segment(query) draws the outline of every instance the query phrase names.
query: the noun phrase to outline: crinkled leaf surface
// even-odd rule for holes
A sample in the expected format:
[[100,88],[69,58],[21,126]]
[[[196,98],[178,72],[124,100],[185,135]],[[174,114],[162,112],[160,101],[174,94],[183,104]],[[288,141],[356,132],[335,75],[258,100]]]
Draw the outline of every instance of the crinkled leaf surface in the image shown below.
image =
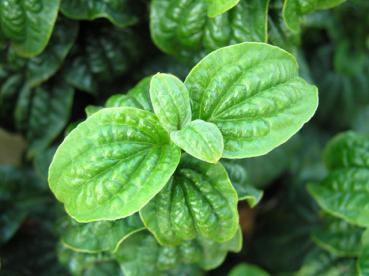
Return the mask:
[[105,18],[107,19],[119,27],[126,27],[134,24],[138,22],[137,12],[135,8],[135,3],[128,0],[103,0],[105,1],[97,0],[63,0],[61,4],[61,11],[65,16],[73,19],[82,20],[92,20],[100,18]]
[[359,256],[357,263],[357,271],[359,276],[364,276],[369,275],[369,230],[366,230],[363,235],[362,242],[362,250]]
[[131,89],[125,94],[117,94],[112,96],[108,99],[106,103],[106,107],[123,107],[125,106],[129,107],[133,107],[149,111],[153,111],[151,103],[149,89],[150,89],[151,75],[141,80],[136,86]]
[[[207,14],[207,0],[196,1],[188,0],[153,0],[151,3],[151,12],[150,23],[151,35],[155,43],[160,49],[169,54],[177,56],[187,60],[193,60],[202,55],[219,48],[233,44],[248,41],[261,41],[263,42],[267,40],[267,20],[268,0],[240,0],[239,4],[229,11],[214,18],[209,18]],[[215,1],[224,3],[230,1]]]
[[369,138],[350,132],[337,135],[327,146],[325,153],[325,160],[328,167],[332,170],[326,178],[318,184],[309,184],[308,189],[321,207],[327,212],[343,219],[350,223],[360,226],[369,227],[369,207],[367,203],[369,195]]
[[195,66],[185,80],[185,84],[189,90],[192,106],[192,113],[193,119],[200,119],[213,123],[219,127],[224,139],[224,149],[223,158],[242,158],[253,157],[265,154],[286,141],[292,136],[313,116],[318,104],[317,87],[308,84],[298,76],[298,66],[294,57],[280,48],[262,43],[243,43],[216,50],[207,56]]
[[207,0],[208,4],[208,10],[207,12],[209,17],[215,17],[227,11],[237,5],[240,1],[241,0]]
[[252,183],[247,172],[246,168],[239,164],[233,161],[228,161],[226,160],[221,162],[226,169],[232,184],[236,190],[238,195],[238,200],[246,200],[251,207],[255,207],[259,203],[263,196],[263,191],[256,188],[252,186]]
[[68,217],[65,218],[61,224],[62,241],[64,245],[78,252],[95,253],[106,251],[115,251],[125,239],[134,233],[144,229],[144,225],[142,223],[138,214],[133,215],[122,219],[111,221],[102,221],[87,223],[79,223]]
[[223,153],[224,145],[222,134],[216,125],[212,123],[206,122],[202,120],[194,120],[182,129],[178,131],[174,131],[170,133],[171,140],[178,146],[191,155],[203,161],[211,163],[217,163],[220,158],[221,158]]
[[267,276],[270,274],[268,273],[262,269],[254,265],[245,263],[241,263],[232,269],[228,275],[229,276],[248,276],[246,275],[255,276]]
[[219,163],[215,165],[206,163],[193,158],[187,155],[184,155],[173,177],[166,187],[139,212],[145,225],[154,235],[161,244],[170,245],[178,245],[184,240],[189,240],[198,237],[202,237],[219,242],[223,242],[231,239],[236,233],[238,226],[237,197],[236,192],[229,180],[226,172],[223,166]]
[[40,54],[46,46],[52,33],[53,28],[56,20],[60,2],[60,0],[4,0],[0,2],[0,33],[5,37],[11,41],[13,49],[20,55],[24,57],[31,57]]
[[295,32],[300,31],[300,23],[302,16],[308,13],[318,10],[331,8],[340,4],[347,0],[285,0],[283,6],[283,17],[289,29]]
[[73,88],[62,82],[58,81],[54,81],[35,88],[32,88],[25,86],[20,93],[17,103],[15,113],[15,119],[17,128],[24,133],[30,144],[30,152],[33,154],[39,151],[45,150],[50,144],[61,132],[68,122],[72,107],[74,92]]
[[137,63],[142,53],[140,40],[138,35],[129,29],[109,28],[104,26],[93,28],[85,29],[79,34],[80,42],[72,49],[71,57],[66,65],[65,79],[71,85],[81,90],[89,93],[96,94],[100,88],[106,91],[110,83],[131,69],[131,66]]
[[198,239],[187,241],[176,247],[165,247],[158,244],[154,237],[146,232],[140,232],[133,235],[124,241],[116,253],[115,253],[117,261],[120,263],[125,275],[131,276],[150,275],[163,275],[164,271],[175,267],[181,264],[190,264],[194,263],[206,270],[213,269],[222,263],[228,251],[237,252],[241,249],[242,238],[240,230],[231,240],[224,243],[218,243],[208,240],[202,239]]
[[317,243],[317,245],[333,254],[340,256],[344,256],[351,257],[358,256],[361,250],[361,239],[364,229],[352,225],[341,219],[330,216],[325,216],[322,221],[313,232],[312,236],[313,240]]
[[328,275],[332,276],[351,275],[356,275],[355,263],[354,259],[346,258],[340,258],[325,251],[317,248],[313,249],[306,258],[303,265],[299,271],[294,275],[301,276],[305,276]]
[[171,143],[168,134],[160,125],[154,114],[134,108],[123,107],[121,108],[105,108],[87,118],[87,120],[77,126],[65,139],[58,149],[50,166],[49,175],[49,186],[59,201],[64,203],[67,211],[73,218],[80,222],[89,222],[101,220],[112,220],[127,217],[140,209],[163,188],[177,167],[180,157],[180,149]]
[[189,93],[183,82],[173,75],[159,73],[151,78],[150,87],[150,97],[153,108],[162,126],[169,132],[179,130],[186,126],[191,120],[191,110]]

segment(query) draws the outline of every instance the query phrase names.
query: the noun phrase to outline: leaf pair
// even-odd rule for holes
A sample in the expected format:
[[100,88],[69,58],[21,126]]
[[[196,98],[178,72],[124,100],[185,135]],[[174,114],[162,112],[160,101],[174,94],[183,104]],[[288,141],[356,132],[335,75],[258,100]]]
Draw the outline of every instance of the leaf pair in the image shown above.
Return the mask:
[[163,127],[170,133],[170,138],[175,144],[194,157],[207,162],[216,163],[222,156],[224,146],[222,135],[216,125],[200,120],[191,121],[192,116],[189,93],[185,85],[179,79],[174,76],[166,74],[158,74],[152,77],[150,88],[150,96],[154,111]]

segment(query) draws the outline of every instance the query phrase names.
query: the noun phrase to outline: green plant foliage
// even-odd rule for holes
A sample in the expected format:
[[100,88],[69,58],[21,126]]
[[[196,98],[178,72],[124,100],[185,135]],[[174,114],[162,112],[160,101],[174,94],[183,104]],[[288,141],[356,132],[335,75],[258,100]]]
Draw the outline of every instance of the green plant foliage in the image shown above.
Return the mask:
[[308,187],[309,191],[317,201],[320,206],[327,212],[335,216],[342,218],[348,222],[359,226],[368,227],[369,224],[367,219],[369,215],[366,205],[368,193],[367,189],[367,185],[369,178],[368,162],[369,158],[369,153],[368,148],[369,142],[368,138],[351,132],[340,134],[328,144],[325,153],[325,158],[327,166],[331,171],[329,175],[319,184],[310,184]]
[[60,3],[60,0],[55,0],[51,1],[47,0],[28,0],[16,1],[6,0],[0,2],[0,37],[3,36],[11,41],[12,48],[20,55],[24,57],[32,57],[41,53],[46,46],[52,33],[57,16]]
[[179,130],[186,126],[191,120],[191,110],[189,92],[183,83],[175,76],[168,74],[158,74],[153,76],[150,83],[150,97],[154,111],[163,127],[169,132]]
[[[240,0],[236,7],[225,13],[213,18],[209,18],[207,12],[214,14],[213,7],[219,3],[225,4],[229,2],[235,2],[234,0],[230,1],[206,0],[194,1],[188,0],[184,1],[174,0],[152,0],[150,10],[150,27],[153,40],[160,49],[165,52],[172,55],[177,56],[185,60],[196,61],[199,57],[216,49],[233,44],[249,41],[255,41],[266,42],[267,38],[267,20],[268,0]],[[211,2],[210,10],[207,10],[208,2]]]
[[360,253],[360,255],[357,262],[357,268],[358,274],[359,276],[363,276],[368,275],[369,271],[369,230],[366,230],[363,235],[362,240],[362,250]]
[[327,216],[323,217],[322,224],[319,225],[316,230],[314,230],[312,238],[319,246],[326,250],[335,255],[346,257],[353,257],[358,256],[361,250],[361,239],[364,229],[349,224],[343,220],[335,218],[336,217]]
[[63,0],[61,4],[61,11],[65,16],[73,19],[84,20],[92,20],[100,18],[105,18],[112,22],[115,25],[119,27],[126,27],[131,25],[137,23],[138,19],[134,5],[127,0],[122,1],[114,0],[101,1],[97,0]]
[[227,11],[237,5],[240,1],[241,0],[207,0],[208,4],[208,16],[211,17],[215,17]]
[[[50,187],[57,198],[64,203],[68,213],[79,222],[90,222],[105,219],[111,220],[127,217],[140,209],[157,193],[163,188],[174,171],[179,161],[180,153],[179,149],[170,142],[169,137],[154,115],[148,112],[132,108],[106,108],[91,116],[84,122],[78,125],[67,137],[57,151],[50,167],[49,176]],[[70,165],[79,163],[78,167]]]
[[[205,270],[208,270],[216,267],[223,261],[228,251],[237,252],[241,249],[242,238],[239,231],[230,241],[223,243],[217,243],[209,240],[201,239],[197,239],[185,242],[177,247],[164,247],[159,245],[156,241],[154,237],[145,232],[140,232],[133,235],[123,242],[119,249],[115,254],[116,259],[120,264],[125,275],[163,275],[165,271],[173,268],[179,263],[185,264],[188,263],[195,263]],[[145,266],[141,265],[144,261]]]
[[183,156],[179,166],[169,184],[147,205],[140,212],[141,216],[146,226],[154,235],[161,244],[168,245],[178,245],[183,241],[201,237],[218,242],[224,242],[230,240],[235,234],[238,228],[237,195],[228,178],[226,171],[220,163],[214,165],[199,161],[189,156]]
[[269,274],[262,269],[254,265],[243,263],[242,263],[233,268],[228,275],[229,276],[242,276],[246,275],[259,276],[268,276]]
[[78,252],[93,253],[97,253],[105,251],[115,251],[125,239],[134,233],[145,229],[137,213],[133,215],[123,219],[112,221],[102,221],[82,224],[77,222],[70,218],[63,218],[61,225],[61,234],[62,232],[61,240],[64,245]]
[[192,103],[193,119],[200,119],[214,123],[221,131],[224,141],[224,149],[223,158],[242,158],[253,157],[265,154],[286,141],[301,128],[303,124],[311,118],[317,107],[317,88],[308,84],[298,76],[297,64],[293,56],[278,48],[260,43],[244,43],[220,49],[210,54],[194,67],[185,80],[185,84],[189,90]]

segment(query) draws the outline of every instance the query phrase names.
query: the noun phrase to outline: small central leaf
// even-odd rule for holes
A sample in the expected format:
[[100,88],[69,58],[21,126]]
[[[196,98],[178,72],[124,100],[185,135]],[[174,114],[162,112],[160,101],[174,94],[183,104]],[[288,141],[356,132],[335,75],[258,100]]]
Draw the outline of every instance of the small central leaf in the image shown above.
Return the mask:
[[191,155],[201,160],[211,163],[216,163],[222,156],[224,147],[222,134],[218,128],[215,124],[206,122],[201,120],[195,120],[179,131],[172,132],[170,136],[173,142],[185,151]]
[[152,77],[150,85],[150,96],[154,111],[163,127],[169,132],[179,130],[188,124],[191,120],[191,110],[189,92],[183,83],[175,76],[168,74],[160,74],[160,73]]

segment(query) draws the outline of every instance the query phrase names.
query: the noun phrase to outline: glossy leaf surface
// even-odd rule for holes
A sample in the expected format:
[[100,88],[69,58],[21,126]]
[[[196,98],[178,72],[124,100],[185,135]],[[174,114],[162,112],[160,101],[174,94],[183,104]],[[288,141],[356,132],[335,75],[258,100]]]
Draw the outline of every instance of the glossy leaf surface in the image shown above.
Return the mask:
[[228,251],[237,252],[241,249],[242,237],[239,230],[233,239],[227,242],[220,244],[212,241],[201,239],[197,239],[185,242],[177,247],[165,247],[161,246],[156,242],[155,238],[146,232],[140,232],[133,235],[124,241],[116,253],[115,253],[117,261],[120,263],[125,275],[131,276],[148,275],[163,275],[166,270],[173,268],[180,264],[194,263],[206,270],[214,268],[222,263]]
[[221,158],[223,153],[224,145],[222,134],[218,128],[215,124],[206,122],[202,120],[194,120],[181,130],[177,131],[173,131],[170,135],[172,141],[178,146],[191,155],[203,161],[211,163],[217,163],[220,158]]
[[[202,55],[219,48],[233,44],[248,41],[260,41],[265,42],[267,39],[267,20],[268,0],[240,0],[239,4],[229,11],[214,18],[209,18],[207,14],[207,0],[198,1],[186,0],[182,1],[174,0],[155,0],[151,2],[150,13],[151,13],[150,24],[151,34],[155,43],[160,49],[169,54],[180,57],[186,60],[196,60]],[[230,1],[215,1],[225,3]]]
[[191,120],[191,110],[189,93],[183,82],[173,75],[159,73],[152,77],[150,84],[150,97],[153,108],[162,126],[169,132],[179,130],[186,126]]
[[56,20],[60,2],[60,0],[55,0],[51,1],[47,0],[18,0],[14,1],[10,0],[5,0],[0,2],[0,33],[5,37],[11,41],[13,49],[20,55],[24,57],[31,57],[40,54],[46,46],[52,33],[53,28]]
[[61,11],[65,16],[73,19],[82,20],[92,20],[100,18],[105,18],[107,19],[119,27],[126,27],[131,25],[137,23],[138,19],[136,12],[134,8],[134,3],[131,3],[127,0],[107,0],[103,1],[97,0],[63,0],[61,4]]
[[319,246],[333,254],[340,256],[354,257],[359,255],[361,248],[361,239],[364,229],[349,224],[343,220],[329,216],[325,216],[321,224],[313,231],[312,238]]
[[206,163],[185,155],[182,159],[172,179],[162,191],[139,212],[145,225],[154,235],[161,244],[170,245],[178,245],[184,240],[189,240],[198,237],[202,237],[219,242],[223,242],[231,239],[237,231],[238,226],[237,195],[228,178],[226,171],[220,163],[214,165]]
[[62,229],[62,242],[68,247],[78,252],[95,253],[106,251],[115,251],[124,240],[131,235],[136,232],[143,230],[144,227],[137,213],[126,218],[113,221],[103,221],[87,223],[79,223],[70,218],[66,218],[61,225]]
[[201,119],[216,124],[222,133],[224,140],[224,149],[223,158],[242,158],[253,157],[265,154],[286,141],[300,129],[313,115],[318,105],[317,88],[308,84],[298,76],[298,66],[293,56],[281,49],[273,46],[261,43],[243,43],[220,49],[211,53],[196,65],[184,81],[190,93],[193,119]]
[[227,11],[237,5],[240,1],[241,0],[207,0],[208,4],[208,16],[213,17],[215,17]]
[[112,220],[127,217],[140,209],[165,186],[178,164],[180,157],[180,150],[175,145],[171,144],[167,133],[160,125],[156,117],[152,113],[133,108],[105,108],[87,118],[87,120],[80,124],[70,133],[59,147],[55,155],[49,171],[49,185],[56,197],[63,202],[68,213],[79,222],[89,222],[101,220]]
[[229,276],[244,276],[248,275],[253,276],[267,276],[270,274],[268,273],[262,269],[254,265],[245,263],[241,263],[232,269],[228,275]]

